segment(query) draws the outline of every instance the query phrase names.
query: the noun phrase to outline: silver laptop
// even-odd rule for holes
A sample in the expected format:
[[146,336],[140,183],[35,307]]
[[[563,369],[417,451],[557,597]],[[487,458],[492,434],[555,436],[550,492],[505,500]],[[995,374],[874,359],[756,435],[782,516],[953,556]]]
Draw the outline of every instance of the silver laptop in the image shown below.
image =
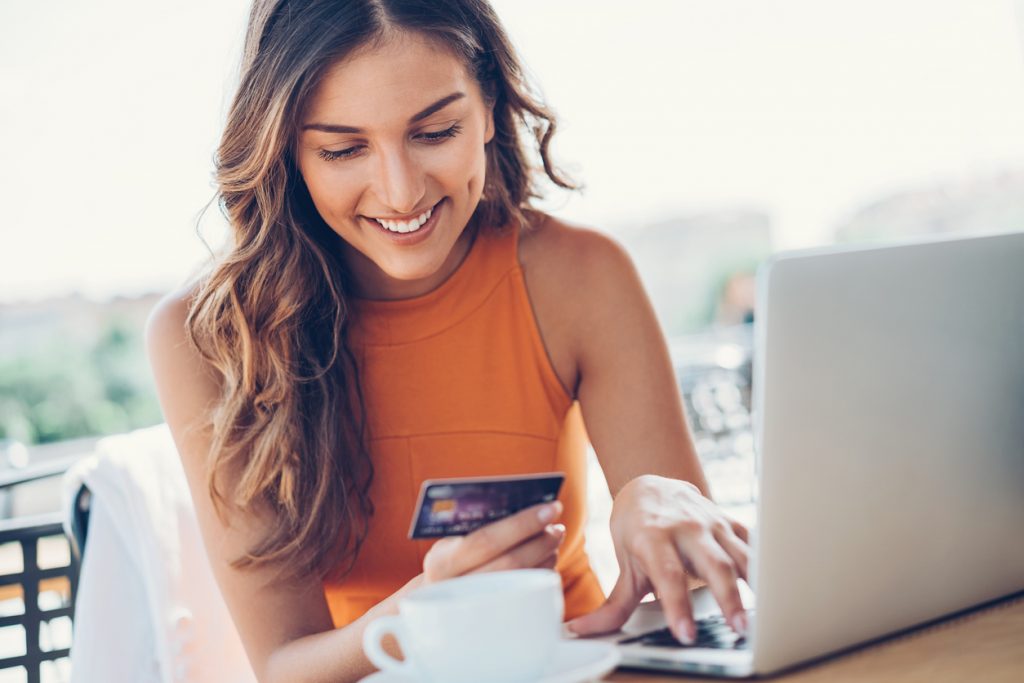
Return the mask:
[[737,677],[767,674],[1024,590],[1024,306],[1024,233],[876,247],[824,249],[780,254],[770,259],[758,273],[758,316],[755,322],[753,403],[759,489],[750,588],[743,595],[752,611],[749,638],[739,640],[716,619],[717,609],[709,593],[695,591],[695,616],[705,619],[698,646],[682,648],[667,636],[658,603],[643,603],[620,633],[600,638],[619,643],[623,666]]

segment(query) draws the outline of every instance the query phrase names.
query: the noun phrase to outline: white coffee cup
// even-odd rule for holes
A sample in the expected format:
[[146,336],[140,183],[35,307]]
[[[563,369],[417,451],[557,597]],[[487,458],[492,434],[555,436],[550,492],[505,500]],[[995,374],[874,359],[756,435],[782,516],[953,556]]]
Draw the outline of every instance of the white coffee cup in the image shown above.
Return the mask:
[[[464,576],[439,582],[416,590],[399,600],[399,615],[381,617],[370,623],[363,635],[363,647],[369,660],[381,670],[396,672],[413,681],[435,683],[522,683],[540,678],[551,661],[561,636],[564,605],[560,575],[548,569],[522,569]],[[396,637],[405,660],[395,659],[382,649],[381,640],[388,632]]]

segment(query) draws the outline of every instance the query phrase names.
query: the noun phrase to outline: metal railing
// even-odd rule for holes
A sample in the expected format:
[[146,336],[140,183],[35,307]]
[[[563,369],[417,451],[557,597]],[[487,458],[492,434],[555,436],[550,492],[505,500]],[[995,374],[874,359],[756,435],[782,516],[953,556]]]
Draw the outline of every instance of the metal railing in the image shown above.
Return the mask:
[[[0,520],[0,670],[23,668],[27,683],[39,683],[65,678],[61,675],[43,675],[49,666],[51,673],[59,664],[64,671],[70,670],[70,640],[80,565],[79,549],[84,541],[87,510],[87,490],[80,492],[73,525],[75,539],[65,536],[62,513],[56,512]],[[0,491],[10,492],[14,487],[47,478],[60,476],[76,458],[63,458],[59,461],[0,472]],[[53,567],[55,558],[61,562]]]

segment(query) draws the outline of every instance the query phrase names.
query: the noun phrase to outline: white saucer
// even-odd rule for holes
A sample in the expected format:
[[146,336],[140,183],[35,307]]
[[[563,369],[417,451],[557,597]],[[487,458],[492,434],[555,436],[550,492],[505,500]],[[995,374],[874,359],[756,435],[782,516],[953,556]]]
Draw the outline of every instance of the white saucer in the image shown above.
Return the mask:
[[[619,651],[614,645],[605,642],[584,640],[564,640],[558,644],[552,661],[545,675],[538,680],[524,683],[584,683],[601,679],[616,667],[620,659]],[[379,671],[363,679],[360,683],[416,683],[416,680],[398,673]]]

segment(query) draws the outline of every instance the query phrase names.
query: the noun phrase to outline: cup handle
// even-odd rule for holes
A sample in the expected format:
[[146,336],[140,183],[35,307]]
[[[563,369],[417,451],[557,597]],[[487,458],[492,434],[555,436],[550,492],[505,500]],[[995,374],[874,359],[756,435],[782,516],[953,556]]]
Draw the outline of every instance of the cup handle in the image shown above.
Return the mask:
[[[363,648],[366,655],[371,662],[381,670],[387,670],[402,674],[410,678],[415,678],[413,666],[408,658],[408,649],[405,645],[406,639],[406,632],[400,616],[387,615],[380,617],[369,624],[363,634]],[[383,636],[390,633],[396,638],[403,653],[407,657],[404,661],[396,659],[386,652],[381,645]]]

